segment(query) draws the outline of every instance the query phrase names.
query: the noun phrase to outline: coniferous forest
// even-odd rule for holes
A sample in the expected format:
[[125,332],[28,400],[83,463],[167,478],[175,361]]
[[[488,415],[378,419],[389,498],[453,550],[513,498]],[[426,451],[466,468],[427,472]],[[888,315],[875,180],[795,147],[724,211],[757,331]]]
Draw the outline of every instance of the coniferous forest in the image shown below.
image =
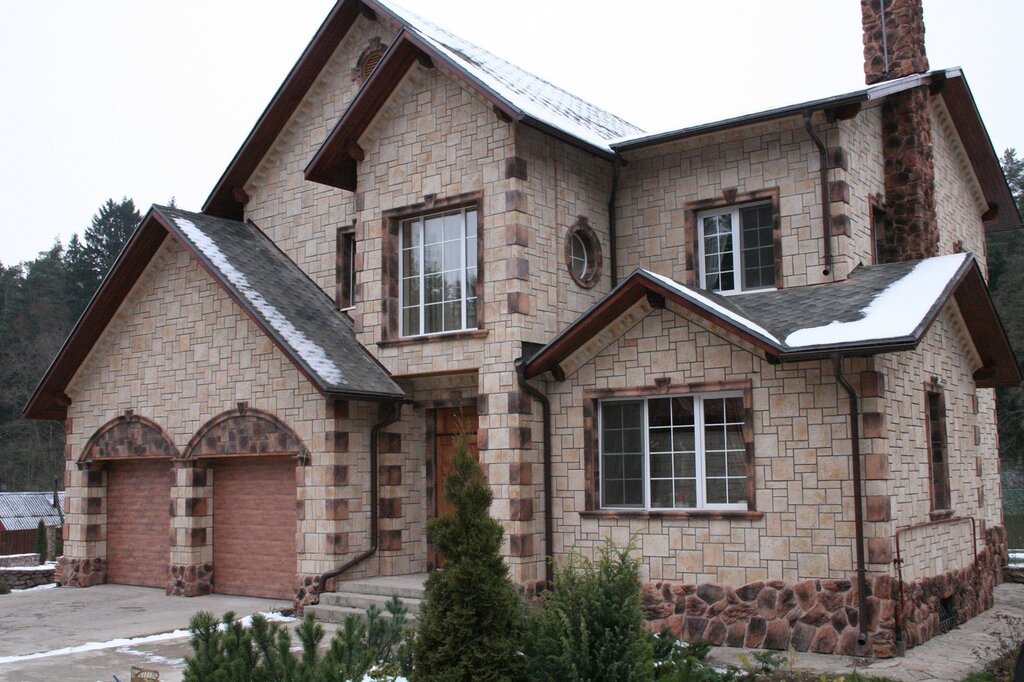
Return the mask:
[[[120,202],[109,199],[101,205],[81,238],[76,233],[66,246],[59,242],[30,261],[14,265],[0,261],[0,491],[50,490],[56,479],[62,487],[63,427],[59,422],[26,420],[22,416],[23,407],[141,217],[132,200],[124,197]],[[988,236],[989,285],[999,313],[1017,353],[1018,362],[1024,366],[1024,252],[1024,231],[1017,230]],[[1024,388],[998,389],[997,402],[1002,470],[1008,488],[1024,489]],[[1020,211],[1024,215],[1024,162],[1013,149],[1007,149],[1000,161]]]

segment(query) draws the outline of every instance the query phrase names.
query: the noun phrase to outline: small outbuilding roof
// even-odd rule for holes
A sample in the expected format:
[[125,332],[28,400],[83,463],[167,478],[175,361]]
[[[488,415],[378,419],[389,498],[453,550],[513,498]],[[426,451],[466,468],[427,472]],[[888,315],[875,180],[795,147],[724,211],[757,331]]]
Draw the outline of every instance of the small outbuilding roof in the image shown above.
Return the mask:
[[914,261],[857,267],[845,281],[731,296],[709,292],[640,268],[527,361],[526,376],[535,376],[547,371],[557,371],[561,363],[644,297],[656,308],[668,300],[761,349],[769,360],[782,362],[824,358],[833,354],[864,355],[914,349],[950,298],[955,298],[984,366],[974,374],[979,387],[1019,386],[1022,376],[975,259],[970,254],[962,253]]
[[[0,496],[0,530],[12,531],[17,530],[29,530],[37,528],[40,519],[48,526],[58,526],[62,523],[60,511],[53,506],[53,492],[2,492]],[[64,491],[58,491],[58,504],[63,507],[65,495]]]

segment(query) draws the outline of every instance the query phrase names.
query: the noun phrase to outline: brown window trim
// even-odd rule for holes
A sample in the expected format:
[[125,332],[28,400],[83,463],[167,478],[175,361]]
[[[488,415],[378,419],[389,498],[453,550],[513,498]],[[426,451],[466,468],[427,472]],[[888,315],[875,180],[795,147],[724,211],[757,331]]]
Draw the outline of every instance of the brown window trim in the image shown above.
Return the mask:
[[[589,224],[588,219],[584,216],[579,216],[577,221],[566,230],[564,237],[564,257],[565,265],[573,281],[581,287],[588,289],[593,288],[600,280],[602,269],[602,251],[599,238],[596,232]],[[582,278],[577,275],[572,266],[572,240],[577,233],[581,238],[586,249],[588,264],[588,270]]]
[[433,342],[448,341],[458,339],[473,339],[484,338],[489,335],[489,330],[485,329],[472,329],[468,330],[464,330],[409,337],[404,337],[391,340],[382,340],[377,342],[376,345],[383,348],[425,344]]
[[[483,192],[475,191],[448,198],[429,197],[423,202],[404,207],[382,211],[382,307],[385,323],[382,327],[382,337],[377,346],[424,342],[434,339],[448,339],[486,332],[485,328],[484,265],[483,261],[485,222],[483,211]],[[405,220],[451,210],[472,207],[477,209],[477,285],[476,328],[436,334],[400,337],[399,314],[399,256],[398,250],[400,223]]]
[[[748,380],[694,383],[673,385],[669,379],[659,379],[651,386],[616,389],[586,389],[583,393],[585,502],[584,514],[599,516],[644,516],[649,517],[670,516],[693,517],[711,513],[727,513],[732,519],[758,511],[756,507],[756,474],[753,432],[752,382]],[[659,395],[681,395],[723,392],[742,392],[744,415],[744,439],[746,455],[747,510],[718,510],[710,509],[688,510],[633,510],[626,508],[603,509],[600,505],[600,445],[597,421],[601,402],[608,399],[634,397],[655,397]]]
[[[359,256],[356,246],[355,221],[350,225],[338,228],[336,238],[336,305],[340,310],[353,307],[356,299],[354,282],[355,276],[359,269]],[[351,250],[351,260],[349,256],[349,250]]]
[[[938,514],[940,519],[943,514],[953,514],[950,478],[949,443],[947,421],[947,414],[944,389],[935,376],[929,381],[924,384],[924,408],[926,447],[928,459],[929,497],[930,514]],[[932,431],[931,406],[931,396],[936,396],[941,416],[939,427],[941,431],[940,437],[943,443],[944,483],[944,489],[937,491],[935,487],[934,454],[932,449],[933,437]],[[943,498],[937,500],[937,495]]]
[[685,259],[686,283],[698,287],[700,280],[698,265],[699,255],[698,242],[697,215],[705,211],[725,208],[762,201],[770,201],[773,214],[773,226],[772,230],[775,267],[775,288],[783,289],[781,235],[780,191],[778,187],[740,193],[733,190],[724,190],[721,197],[693,201],[684,203],[684,235],[686,244]]
[[586,518],[649,518],[682,519],[695,518],[717,520],[757,520],[764,517],[765,511],[700,509],[694,510],[675,510],[671,509],[659,510],[603,509],[579,511],[580,516]]

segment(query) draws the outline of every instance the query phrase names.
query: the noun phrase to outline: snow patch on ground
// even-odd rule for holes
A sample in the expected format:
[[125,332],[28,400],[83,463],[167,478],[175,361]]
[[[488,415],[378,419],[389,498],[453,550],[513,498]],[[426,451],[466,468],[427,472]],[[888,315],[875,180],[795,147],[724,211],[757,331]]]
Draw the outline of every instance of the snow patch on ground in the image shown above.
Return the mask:
[[151,664],[158,664],[174,666],[184,665],[185,661],[183,658],[169,658],[155,653],[142,651],[129,647],[120,647],[116,649],[117,653],[141,657]]
[[268,322],[301,357],[322,377],[330,383],[337,385],[346,383],[343,373],[319,345],[312,341],[289,321],[286,316],[267,301],[250,283],[244,273],[233,266],[227,257],[211,238],[188,219],[176,217],[175,221],[179,227],[199,249],[228,279],[263,316]]
[[[127,648],[188,637],[192,634],[188,629],[178,629],[168,632],[133,638],[117,638],[102,642],[88,642],[84,644],[29,654],[0,657],[0,665],[11,663],[98,650]],[[265,612],[261,614],[269,621],[286,623],[295,621],[295,618],[272,612]],[[251,626],[252,616],[246,616],[239,621],[245,626]]]
[[860,312],[864,315],[861,319],[848,322],[834,321],[827,325],[794,331],[785,340],[787,346],[795,348],[823,345],[860,342],[911,335],[920,324],[969,255],[965,254],[955,254],[922,260],[906,275],[890,285],[877,296]]
[[744,328],[777,344],[781,343],[778,339],[764,328],[749,319],[738,314],[702,295],[688,288],[681,285],[670,278],[650,271],[644,270],[646,274],[660,281],[681,295],[705,307],[713,310],[721,316],[729,319]]

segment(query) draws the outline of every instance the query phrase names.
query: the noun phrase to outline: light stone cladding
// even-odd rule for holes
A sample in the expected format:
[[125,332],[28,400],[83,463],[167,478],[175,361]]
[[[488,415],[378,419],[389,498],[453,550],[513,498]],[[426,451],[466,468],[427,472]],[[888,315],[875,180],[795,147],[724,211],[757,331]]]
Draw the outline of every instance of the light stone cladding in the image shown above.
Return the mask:
[[[627,154],[618,197],[619,224],[620,276],[640,266],[689,284],[696,283],[696,273],[686,262],[685,208],[688,202],[722,198],[726,190],[744,193],[779,188],[780,204],[782,282],[784,287],[821,283],[845,278],[853,264],[847,256],[837,258],[832,275],[823,275],[822,219],[820,195],[819,152],[797,116],[694,137]],[[838,125],[827,123],[821,115],[812,117],[816,132],[828,147],[839,143]]]
[[[880,356],[880,371],[885,375],[885,439],[893,520],[890,534],[894,535],[897,528],[930,521],[932,509],[926,410],[926,386],[936,379],[945,401],[950,508],[954,517],[974,517],[977,522],[977,546],[980,551],[985,545],[984,529],[1002,524],[1002,506],[993,389],[976,389],[972,375],[980,363],[956,305],[949,303],[916,350]],[[905,571],[916,578],[962,567],[972,536],[971,523],[961,522],[917,528],[901,533],[902,554],[906,565]]]
[[872,208],[869,198],[883,199],[885,192],[883,143],[882,136],[882,106],[880,102],[863,108],[856,117],[839,122],[839,146],[844,150],[848,168],[835,170],[834,175],[841,176],[848,186],[849,205],[843,207],[833,201],[833,214],[844,214],[848,216],[850,228],[849,237],[838,240],[844,256],[854,267],[861,263],[868,265],[873,264]]
[[[644,559],[643,580],[741,585],[760,580],[797,580],[848,576],[853,569],[853,500],[849,492],[850,458],[847,397],[839,394],[829,363],[812,361],[788,365],[772,365],[722,332],[672,306],[653,311],[562,381],[546,385],[552,404],[554,443],[554,501],[557,557],[562,560],[573,549],[589,553],[608,537],[621,546],[634,539]],[[699,514],[677,518],[622,512],[585,514],[584,438],[584,389],[648,389],[653,394],[687,393],[686,385],[747,380],[752,386],[756,508],[764,514],[761,518],[708,518]],[[846,361],[846,371],[855,379],[869,367],[866,360]],[[656,388],[655,380],[670,381],[669,388]]]

